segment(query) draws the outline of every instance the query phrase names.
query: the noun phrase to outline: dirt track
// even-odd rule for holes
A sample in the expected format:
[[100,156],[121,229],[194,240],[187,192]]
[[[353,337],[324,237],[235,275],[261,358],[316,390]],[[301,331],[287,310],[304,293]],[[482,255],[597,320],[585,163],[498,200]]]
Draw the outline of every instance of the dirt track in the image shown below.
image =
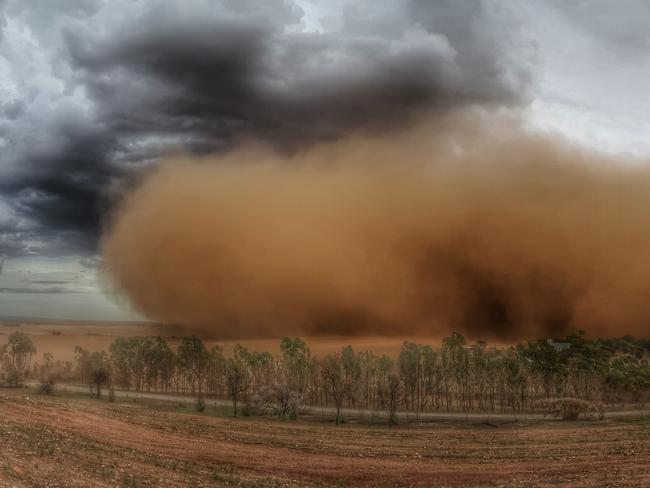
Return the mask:
[[650,421],[643,419],[615,422],[568,424],[554,423],[496,428],[442,424],[429,428],[336,427],[312,422],[285,422],[256,419],[238,420],[152,409],[141,405],[107,403],[89,400],[38,397],[28,399],[14,393],[0,392],[0,486],[383,486],[410,486],[422,482],[424,486],[595,486],[650,487]]
[[[537,413],[528,412],[515,414],[511,413],[489,412],[468,412],[424,411],[419,413],[419,419],[423,421],[455,420],[462,421],[466,420],[492,422],[525,421],[540,421],[545,420],[554,421],[553,417]],[[152,400],[176,404],[195,405],[198,399],[190,395],[168,394],[156,392],[141,392],[130,390],[115,389],[114,394],[116,398],[123,400]],[[381,411],[342,407],[341,412],[344,417],[385,418],[387,414]],[[606,411],[607,418],[613,419],[650,416],[650,410],[629,409],[629,410]],[[313,406],[301,405],[301,412],[311,415],[334,416],[336,411],[334,407]],[[57,385],[57,390],[64,392],[88,394],[89,390],[88,386],[61,383]],[[231,400],[211,399],[207,400],[212,405],[230,408],[232,404]],[[416,415],[412,412],[397,411],[398,417],[413,420]],[[39,383],[33,381],[25,383],[30,387],[37,388]]]

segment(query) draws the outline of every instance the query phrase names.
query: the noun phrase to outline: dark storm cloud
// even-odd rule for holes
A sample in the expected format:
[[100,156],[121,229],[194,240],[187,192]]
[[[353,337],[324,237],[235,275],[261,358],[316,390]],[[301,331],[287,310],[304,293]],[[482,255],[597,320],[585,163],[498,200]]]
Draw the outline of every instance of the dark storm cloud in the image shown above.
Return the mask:
[[[407,117],[413,109],[424,110],[435,104],[441,108],[469,103],[515,103],[521,100],[525,81],[508,79],[502,75],[506,71],[496,42],[486,43],[485,31],[476,31],[484,11],[477,2],[472,9],[454,7],[450,2],[428,3],[415,2],[405,13],[413,13],[411,23],[400,25],[396,38],[382,37],[367,26],[358,25],[363,12],[346,11],[343,33],[283,33],[271,22],[252,21],[208,22],[201,20],[176,22],[159,14],[151,18],[156,24],[144,25],[122,36],[105,38],[89,45],[70,37],[68,41],[73,62],[84,71],[84,80],[101,108],[100,113],[109,127],[121,133],[154,132],[160,134],[186,135],[199,150],[218,147],[238,134],[260,137],[282,145],[301,145],[317,140],[339,137],[351,130],[393,128]],[[413,29],[413,35],[404,35],[404,29]]]
[[20,221],[27,221],[33,224],[20,232],[24,240],[45,241],[44,249],[31,249],[40,254],[55,254],[73,251],[85,254],[93,251],[105,201],[105,189],[115,172],[107,160],[107,154],[112,148],[109,133],[89,133],[86,129],[70,127],[59,127],[56,132],[60,143],[59,147],[43,151],[29,151],[21,158],[19,170],[0,182],[0,192],[9,199],[13,208],[20,217]]
[[[8,205],[14,218],[0,239],[0,255],[94,253],[100,226],[114,190],[174,148],[201,154],[226,151],[237,138],[259,138],[283,150],[294,150],[313,142],[336,139],[355,131],[371,132],[393,130],[407,125],[417,113],[469,104],[516,105],[525,97],[528,80],[526,65],[506,59],[511,44],[480,3],[406,1],[385,7],[357,1],[345,5],[337,25],[320,31],[301,27],[302,10],[291,1],[255,2],[191,2],[181,5],[153,1],[138,4],[73,0],[31,8],[19,2],[9,2],[3,7],[5,24],[26,27],[41,44],[38,49],[51,54],[48,74],[56,78],[49,84],[35,84],[1,106],[4,120],[11,121],[5,172],[0,180],[0,197]],[[127,21],[121,15],[120,9],[130,12]],[[48,95],[54,89],[62,102]]]

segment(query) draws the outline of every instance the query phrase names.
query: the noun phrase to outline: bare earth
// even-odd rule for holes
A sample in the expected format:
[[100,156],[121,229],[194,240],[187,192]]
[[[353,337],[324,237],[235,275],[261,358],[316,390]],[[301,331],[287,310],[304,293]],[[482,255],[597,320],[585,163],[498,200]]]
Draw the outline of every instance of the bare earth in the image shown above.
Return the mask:
[[251,418],[233,419],[213,410],[197,415],[186,409],[128,403],[117,404],[76,397],[44,397],[8,390],[0,391],[0,486],[134,486],[244,486],[248,487],[315,486],[394,486],[609,487],[650,487],[650,418],[572,423],[550,422],[494,427],[444,422],[418,427],[342,426],[338,427],[314,420],[293,422]]

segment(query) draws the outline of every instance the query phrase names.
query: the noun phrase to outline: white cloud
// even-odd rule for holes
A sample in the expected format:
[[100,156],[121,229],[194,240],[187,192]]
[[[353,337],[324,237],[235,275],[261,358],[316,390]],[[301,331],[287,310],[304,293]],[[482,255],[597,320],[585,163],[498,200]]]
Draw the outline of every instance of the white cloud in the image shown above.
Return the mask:
[[585,145],[608,152],[619,152],[650,156],[650,98],[647,94],[647,81],[650,77],[650,30],[646,27],[650,17],[650,3],[639,1],[606,2],[598,0],[592,2],[536,1],[517,4],[524,22],[523,30],[537,43],[540,71],[530,109],[531,125],[543,128],[556,130]]

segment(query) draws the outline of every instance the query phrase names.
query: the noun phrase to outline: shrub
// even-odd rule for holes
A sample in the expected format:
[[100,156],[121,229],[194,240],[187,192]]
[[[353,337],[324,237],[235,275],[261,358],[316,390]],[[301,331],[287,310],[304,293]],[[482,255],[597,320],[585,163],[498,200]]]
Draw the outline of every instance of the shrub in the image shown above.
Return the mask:
[[598,420],[603,420],[605,411],[605,403],[598,401],[594,401],[590,404],[587,415],[589,418],[593,418],[594,415],[597,416]]
[[266,413],[265,408],[265,403],[262,397],[258,394],[252,394],[247,397],[243,412],[244,416],[250,416],[263,415]]
[[42,394],[50,395],[54,393],[56,382],[57,384],[58,378],[53,374],[46,374],[40,378],[40,383],[38,388],[38,392]]
[[604,404],[601,402],[592,402],[575,398],[554,398],[550,399],[539,400],[535,402],[535,407],[542,410],[545,416],[550,414],[554,417],[562,418],[564,420],[578,420],[582,414],[584,418],[593,418],[593,414],[597,414],[599,419],[604,419]]
[[198,412],[203,412],[205,409],[205,403],[204,399],[202,395],[200,395],[197,399],[196,403],[195,404],[195,411]]
[[6,382],[7,386],[14,387],[21,387],[23,378],[20,372],[16,369],[11,369],[7,374],[6,378]]
[[297,392],[293,391],[285,384],[278,384],[264,388],[260,391],[248,396],[244,409],[244,415],[276,415],[282,418],[288,418],[294,420],[298,418],[300,401],[300,396]]

